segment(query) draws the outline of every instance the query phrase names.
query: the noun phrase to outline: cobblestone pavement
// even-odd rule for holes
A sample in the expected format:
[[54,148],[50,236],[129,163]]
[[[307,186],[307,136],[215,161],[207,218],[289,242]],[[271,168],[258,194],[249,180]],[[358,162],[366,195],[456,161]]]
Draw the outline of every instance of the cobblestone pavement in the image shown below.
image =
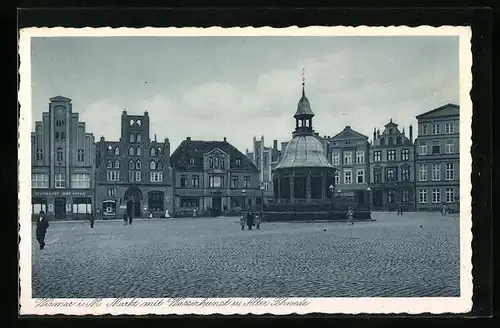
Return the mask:
[[434,213],[407,213],[401,218],[392,213],[374,213],[375,222],[356,223],[353,227],[343,223],[264,223],[259,231],[241,231],[236,218],[208,218],[137,221],[131,226],[125,226],[120,222],[97,221],[94,230],[82,222],[60,223],[52,222],[47,233],[46,248],[40,251],[34,237],[32,253],[33,271],[33,298],[161,297],[410,297],[431,297],[460,296],[459,266],[459,220]]

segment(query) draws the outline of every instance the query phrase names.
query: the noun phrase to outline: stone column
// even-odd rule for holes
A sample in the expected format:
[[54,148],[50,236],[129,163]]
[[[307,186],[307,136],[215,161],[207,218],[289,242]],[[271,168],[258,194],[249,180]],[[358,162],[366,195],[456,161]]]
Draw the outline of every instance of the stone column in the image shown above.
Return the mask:
[[306,180],[306,202],[310,202],[311,198],[312,189],[311,180],[311,172],[312,171],[308,170]]

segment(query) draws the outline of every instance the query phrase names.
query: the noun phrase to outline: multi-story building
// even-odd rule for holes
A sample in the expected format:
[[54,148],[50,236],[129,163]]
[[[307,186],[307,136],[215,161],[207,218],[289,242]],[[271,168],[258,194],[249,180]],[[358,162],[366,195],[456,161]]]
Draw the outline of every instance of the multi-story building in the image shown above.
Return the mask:
[[[273,202],[274,198],[272,179],[272,170],[278,162],[281,153],[278,149],[278,140],[273,140],[273,147],[266,147],[264,143],[264,136],[261,136],[261,140],[257,140],[255,136],[253,139],[253,152],[246,151],[246,156],[256,165],[259,170],[259,180],[260,188],[264,188],[263,192],[264,202],[267,204]],[[261,201],[258,198],[258,203]]]
[[417,205],[417,210],[438,210],[444,202],[458,211],[460,178],[459,173],[460,168],[459,139],[459,105],[447,104],[417,116],[418,126],[418,136],[415,143],[416,149],[416,183]]
[[260,198],[259,179],[259,170],[245,155],[227,141],[225,137],[223,141],[212,141],[192,140],[188,136],[172,154],[171,161],[174,172],[175,198],[175,216],[192,216],[195,209],[199,215],[208,215],[217,216],[223,214],[239,212],[250,209],[257,211],[256,200]]
[[49,111],[42,113],[42,121],[35,122],[35,132],[31,133],[32,188],[32,213],[37,214],[43,210],[50,217],[57,219],[76,219],[86,217],[93,209],[94,204],[95,164],[95,148],[94,137],[91,133],[87,133],[85,123],[79,121],[79,113],[73,113],[71,99],[60,96],[50,98]]
[[150,139],[150,119],[147,111],[142,115],[129,115],[124,110],[121,117],[121,136],[119,141],[108,141],[102,136],[96,147],[97,179],[96,198],[104,218],[119,217],[125,212],[135,217],[146,216],[151,212],[156,216],[164,216],[166,212],[173,213],[173,207],[172,170],[170,166],[170,144],[168,139],[158,143],[155,136],[153,140]]
[[336,192],[339,196],[348,197],[352,197],[359,204],[365,204],[365,197],[369,196],[367,191],[369,186],[369,153],[370,145],[368,141],[368,137],[352,129],[351,126],[346,126],[340,133],[329,139],[329,150],[330,161],[337,170],[335,172],[335,180]]
[[381,134],[379,130],[375,129],[373,133],[373,140],[370,149],[370,177],[372,208],[380,210],[393,210],[397,207],[400,206],[407,210],[411,210],[415,208],[415,185],[413,133],[412,125],[409,126],[409,136],[407,137],[404,130],[400,131],[395,123],[391,119]]

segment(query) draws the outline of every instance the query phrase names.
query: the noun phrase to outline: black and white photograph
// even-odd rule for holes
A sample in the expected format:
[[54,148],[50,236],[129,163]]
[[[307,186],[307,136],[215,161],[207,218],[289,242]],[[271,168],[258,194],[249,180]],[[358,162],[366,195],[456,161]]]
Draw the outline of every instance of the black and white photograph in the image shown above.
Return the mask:
[[220,28],[73,29],[59,28],[29,28],[20,31],[20,56],[19,191],[21,314],[161,314],[454,313],[469,312],[472,306],[471,159],[471,31],[466,27],[401,27]]

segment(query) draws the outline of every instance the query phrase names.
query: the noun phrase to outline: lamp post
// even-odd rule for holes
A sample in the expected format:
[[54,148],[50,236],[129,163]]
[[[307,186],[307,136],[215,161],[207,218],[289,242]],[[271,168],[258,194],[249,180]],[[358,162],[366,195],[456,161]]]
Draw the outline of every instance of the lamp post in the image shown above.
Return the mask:
[[[331,201],[330,205],[332,218],[332,220],[334,215],[333,211],[334,195],[334,193],[335,189],[332,183],[329,187]],[[327,227],[327,221],[329,220],[326,220],[325,223],[325,231]]]
[[261,197],[261,202],[260,215],[261,221],[263,217],[264,205],[264,193],[265,187],[264,189],[263,183],[260,187]]
[[368,194],[367,197],[368,195],[368,210],[370,218],[371,216],[371,188],[369,187],[366,189]]
[[242,193],[244,202],[243,203],[243,211],[247,210],[246,209],[246,190],[244,189],[243,188]]

